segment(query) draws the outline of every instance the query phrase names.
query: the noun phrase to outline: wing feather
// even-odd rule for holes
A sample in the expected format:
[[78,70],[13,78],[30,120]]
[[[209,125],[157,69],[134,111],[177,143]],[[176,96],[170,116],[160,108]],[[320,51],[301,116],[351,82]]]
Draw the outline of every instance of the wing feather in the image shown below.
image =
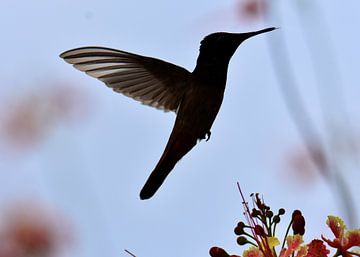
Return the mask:
[[167,111],[176,111],[187,88],[188,82],[191,73],[183,68],[161,60],[149,57],[134,54],[123,51],[101,47],[83,47],[64,52],[59,56],[71,64],[77,69],[103,82],[115,91],[139,101],[144,104]]

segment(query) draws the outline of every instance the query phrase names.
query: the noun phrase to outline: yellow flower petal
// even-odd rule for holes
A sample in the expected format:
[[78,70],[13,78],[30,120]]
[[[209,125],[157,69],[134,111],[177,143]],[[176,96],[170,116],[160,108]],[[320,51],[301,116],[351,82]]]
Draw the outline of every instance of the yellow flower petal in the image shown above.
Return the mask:
[[278,245],[280,245],[280,242],[277,237],[267,237],[267,241],[269,245],[270,248],[272,248]]
[[341,218],[336,216],[332,216],[330,215],[325,223],[329,226],[336,238],[343,238],[345,229],[346,229],[346,226],[344,222]]

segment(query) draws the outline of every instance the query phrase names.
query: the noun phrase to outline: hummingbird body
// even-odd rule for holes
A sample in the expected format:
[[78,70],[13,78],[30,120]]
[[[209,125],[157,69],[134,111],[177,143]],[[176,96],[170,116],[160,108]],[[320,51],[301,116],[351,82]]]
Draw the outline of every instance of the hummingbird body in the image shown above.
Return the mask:
[[211,134],[210,130],[222,103],[226,82],[229,62],[239,45],[248,38],[262,33],[274,30],[274,27],[258,31],[245,33],[233,33],[219,32],[208,35],[201,41],[200,52],[195,69],[191,73],[179,66],[157,59],[138,55],[114,49],[99,47],[83,47],[64,52],[60,56],[76,68],[102,81],[111,88],[116,91],[140,101],[144,104],[168,111],[174,111],[177,115],[174,126],[167,144],[161,158],[149,177],[140,193],[140,199],[147,199],[152,197],[174,167],[176,163],[194,147],[198,141],[205,138],[209,139]]
[[189,90],[185,94],[183,99],[179,107],[175,124],[187,130],[192,131],[196,135],[197,139],[204,139],[210,131],[211,127],[220,108],[223,98],[224,93],[224,89],[221,85],[217,86],[207,87],[208,84],[204,82],[199,80],[195,75],[190,83]]

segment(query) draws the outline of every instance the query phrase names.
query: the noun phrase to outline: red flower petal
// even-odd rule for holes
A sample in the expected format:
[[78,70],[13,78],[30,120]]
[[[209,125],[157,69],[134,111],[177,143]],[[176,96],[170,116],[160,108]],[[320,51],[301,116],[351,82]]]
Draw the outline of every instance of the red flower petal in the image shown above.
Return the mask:
[[337,239],[332,240],[328,239],[323,236],[321,236],[323,241],[325,241],[329,246],[335,248],[339,248],[337,249],[341,248],[341,244],[339,240]]
[[296,255],[296,257],[305,257],[308,251],[308,247],[306,245],[302,245],[304,246],[301,246]]
[[302,244],[303,240],[301,235],[298,234],[293,236],[288,236],[286,239],[287,244],[288,248],[283,248],[280,254],[280,257],[288,257],[292,255],[295,251],[299,249],[301,244]]
[[312,240],[308,245],[308,252],[306,256],[304,257],[327,257],[327,256],[330,252],[326,247],[323,242],[323,241],[316,239],[314,240]]
[[360,229],[355,229],[357,230],[350,230],[346,233],[345,238],[347,239],[347,243],[343,246],[346,250],[350,248],[355,246],[359,246],[360,248]]

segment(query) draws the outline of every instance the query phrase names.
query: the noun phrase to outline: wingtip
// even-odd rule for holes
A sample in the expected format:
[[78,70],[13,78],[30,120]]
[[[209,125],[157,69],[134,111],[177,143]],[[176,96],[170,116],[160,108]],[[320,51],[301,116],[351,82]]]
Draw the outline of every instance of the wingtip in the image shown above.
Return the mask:
[[59,57],[66,61],[66,60],[69,56],[69,53],[71,53],[75,50],[77,49],[71,49],[69,50],[63,51],[63,52],[59,54]]
[[80,50],[84,49],[93,48],[91,47],[77,47],[79,48],[74,48],[69,50],[63,51],[60,55],[59,53],[59,57],[65,60],[67,58],[73,54],[71,53],[73,53]]
[[63,59],[65,59],[67,54],[70,52],[71,52],[76,49],[71,49],[69,50],[63,51],[63,52],[59,54],[59,57]]
[[64,54],[67,52],[63,52],[59,54],[59,57],[63,59],[64,59]]

